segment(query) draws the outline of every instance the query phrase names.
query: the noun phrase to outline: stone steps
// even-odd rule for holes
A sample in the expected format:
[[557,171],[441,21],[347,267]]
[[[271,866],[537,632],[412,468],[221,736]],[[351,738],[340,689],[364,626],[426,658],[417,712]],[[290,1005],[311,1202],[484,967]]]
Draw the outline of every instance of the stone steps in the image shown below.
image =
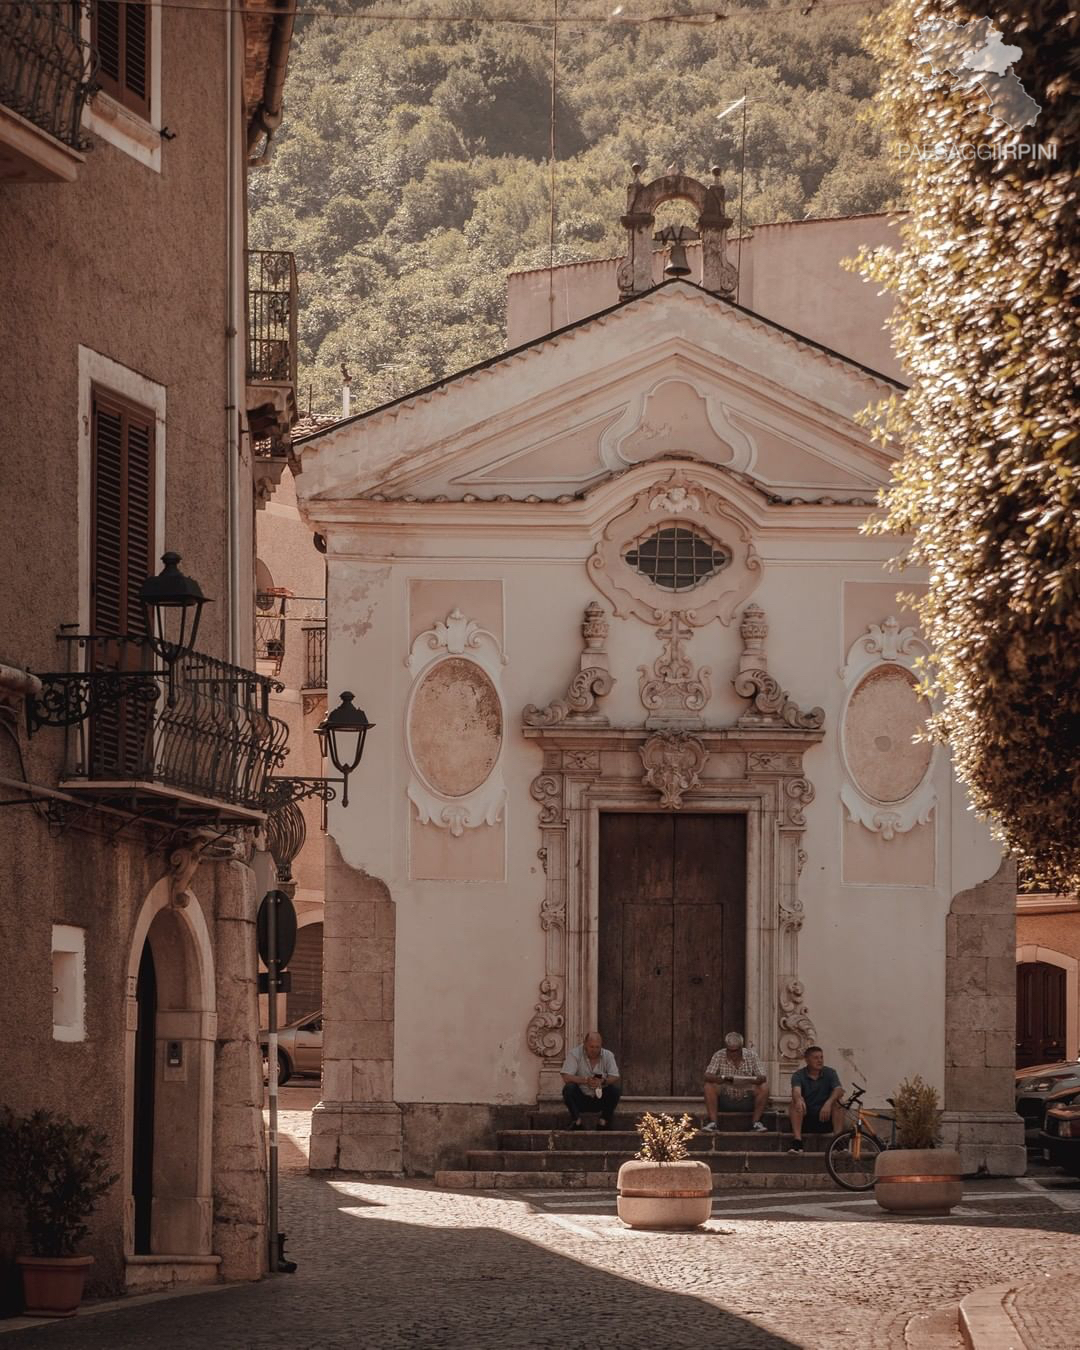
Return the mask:
[[[610,1131],[596,1130],[597,1116],[585,1116],[582,1130],[567,1130],[567,1113],[552,1106],[510,1109],[500,1115],[493,1147],[469,1150],[464,1169],[436,1172],[436,1184],[447,1187],[541,1189],[615,1188],[619,1166],[634,1157],[641,1143],[635,1125],[644,1109],[664,1110],[678,1115],[681,1105],[632,1103],[633,1115],[620,1109]],[[752,1132],[750,1113],[721,1115],[717,1133],[698,1131],[690,1142],[690,1157],[709,1164],[715,1190],[788,1187],[799,1190],[829,1184],[823,1161],[828,1137],[808,1136],[804,1155],[787,1153],[791,1138],[785,1114],[772,1110],[765,1115],[766,1132]]]
[[[572,1151],[599,1149],[606,1152],[622,1152],[631,1157],[640,1148],[640,1136],[633,1130],[596,1131],[587,1128],[580,1131],[560,1130],[501,1130],[497,1132],[498,1149],[505,1152]],[[790,1133],[721,1130],[716,1133],[697,1132],[690,1145],[693,1155],[726,1152],[785,1153],[791,1142]],[[823,1153],[828,1141],[826,1136],[808,1136],[805,1142],[806,1153]]]
[[[434,1179],[436,1186],[459,1189],[586,1190],[615,1190],[617,1185],[617,1171],[501,1171],[472,1169],[436,1172]],[[823,1168],[820,1172],[713,1172],[713,1191],[720,1192],[741,1189],[780,1188],[790,1190],[829,1188],[831,1184]]]
[[[555,1149],[547,1151],[496,1150],[470,1150],[467,1154],[467,1170],[487,1171],[576,1172],[617,1172],[621,1165],[633,1157],[633,1152],[625,1150],[583,1150]],[[792,1174],[810,1172],[820,1176],[824,1171],[824,1160],[820,1154],[767,1153],[747,1151],[698,1152],[691,1150],[689,1160],[706,1162],[714,1174],[743,1172]]]

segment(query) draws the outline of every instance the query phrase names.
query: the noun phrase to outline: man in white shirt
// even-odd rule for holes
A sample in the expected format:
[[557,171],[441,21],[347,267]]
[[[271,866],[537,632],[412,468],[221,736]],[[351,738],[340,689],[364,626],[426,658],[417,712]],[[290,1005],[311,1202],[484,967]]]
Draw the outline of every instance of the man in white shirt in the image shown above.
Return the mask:
[[704,1093],[709,1119],[702,1129],[707,1132],[714,1132],[718,1130],[717,1118],[719,1110],[734,1111],[750,1111],[752,1115],[752,1129],[757,1132],[765,1131],[766,1127],[761,1118],[768,1103],[767,1075],[755,1052],[744,1045],[742,1034],[730,1032],[724,1037],[724,1048],[715,1053],[706,1069]]
[[609,1129],[621,1094],[619,1070],[613,1054],[602,1047],[602,1037],[598,1031],[590,1031],[582,1044],[569,1051],[561,1070],[564,1086],[562,1095],[571,1117],[571,1129],[582,1129],[581,1113],[600,1111],[601,1117],[596,1129]]

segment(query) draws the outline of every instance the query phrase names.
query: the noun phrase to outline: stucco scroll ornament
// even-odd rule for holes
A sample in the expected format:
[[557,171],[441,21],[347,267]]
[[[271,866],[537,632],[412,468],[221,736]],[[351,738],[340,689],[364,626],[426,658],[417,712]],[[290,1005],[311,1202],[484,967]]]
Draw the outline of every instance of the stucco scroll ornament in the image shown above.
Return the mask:
[[564,1005],[564,995],[563,980],[549,976],[541,981],[539,988],[540,999],[535,1006],[535,1011],[527,1026],[527,1045],[533,1054],[543,1059],[556,1059],[564,1053],[564,1018],[562,1010]]
[[819,730],[824,724],[824,710],[817,706],[804,712],[768,671],[765,644],[769,629],[766,615],[759,605],[752,603],[746,606],[740,623],[743,651],[739,660],[739,670],[733,682],[735,693],[751,701],[751,708],[739,718],[740,725],[782,725],[801,730]]
[[[681,467],[652,480],[633,497],[624,510],[609,521],[586,565],[591,581],[612,604],[617,617],[634,616],[655,627],[667,622],[677,597],[683,623],[700,628],[715,619],[729,625],[736,610],[761,580],[761,562],[753,547],[750,521],[728,500],[685,473]],[[671,524],[709,538],[725,562],[689,590],[677,593],[657,582],[626,559],[640,544]]]
[[779,1021],[779,1049],[782,1057],[789,1060],[801,1059],[807,1046],[819,1039],[806,1007],[804,986],[798,979],[786,979],[780,988],[779,1001],[780,1012]]
[[615,681],[609,670],[609,658],[605,647],[610,625],[602,608],[594,599],[585,609],[582,625],[583,646],[579,660],[579,670],[571,679],[564,695],[542,708],[531,704],[522,711],[523,724],[530,727],[552,727],[568,721],[608,726],[608,720],[597,708],[598,701],[610,693]]
[[445,621],[437,621],[431,629],[419,635],[414,642],[405,663],[415,676],[431,659],[431,653],[445,652],[452,655],[486,654],[489,660],[505,666],[507,659],[498,640],[493,634],[465,616],[455,607],[447,616]]
[[645,725],[650,729],[677,723],[699,727],[703,724],[700,714],[711,696],[710,671],[707,667],[696,669],[685,653],[683,644],[692,637],[692,629],[683,622],[681,614],[673,611],[666,622],[656,631],[663,650],[650,671],[646,666],[639,666],[639,697],[648,714]]
[[173,908],[184,909],[195,899],[190,884],[199,865],[206,842],[202,841],[179,847],[170,854],[169,886],[170,904]]
[[562,783],[561,776],[545,773],[535,778],[530,786],[530,795],[541,804],[539,818],[541,826],[562,823]]
[[648,739],[639,751],[644,768],[643,782],[661,793],[661,807],[665,809],[681,809],[683,802],[683,796],[697,787],[709,753],[702,741],[693,735],[670,732],[659,732]]

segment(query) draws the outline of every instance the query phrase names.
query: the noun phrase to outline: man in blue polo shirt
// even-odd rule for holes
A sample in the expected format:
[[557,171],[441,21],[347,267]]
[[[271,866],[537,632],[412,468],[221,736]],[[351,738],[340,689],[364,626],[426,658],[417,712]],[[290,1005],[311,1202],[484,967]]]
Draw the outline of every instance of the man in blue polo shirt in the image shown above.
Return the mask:
[[843,1112],[839,1104],[844,1092],[839,1077],[834,1069],[824,1065],[824,1051],[819,1046],[810,1046],[805,1051],[806,1066],[794,1074],[791,1081],[792,1097],[788,1112],[794,1136],[789,1152],[800,1153],[804,1151],[803,1133],[834,1133],[843,1128]]

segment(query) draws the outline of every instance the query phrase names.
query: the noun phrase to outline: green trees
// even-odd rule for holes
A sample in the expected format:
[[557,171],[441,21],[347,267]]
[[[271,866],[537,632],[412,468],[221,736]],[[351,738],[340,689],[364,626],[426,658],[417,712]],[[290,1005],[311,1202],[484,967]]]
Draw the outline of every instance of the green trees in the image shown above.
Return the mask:
[[[888,527],[911,536],[910,560],[929,568],[932,586],[920,610],[936,658],[933,673],[940,701],[937,721],[978,809],[991,813],[1024,869],[1055,890],[1080,886],[1080,407],[1080,348],[1077,303],[1080,286],[1080,113],[1076,97],[1080,74],[1080,14],[1064,0],[997,0],[989,15],[1007,45],[1019,49],[1011,69],[1042,112],[1020,133],[991,115],[986,94],[924,56],[911,37],[928,21],[973,21],[975,13],[941,0],[897,0],[877,43],[883,74],[881,101],[895,140],[905,148],[903,202],[910,210],[899,257],[877,259],[876,273],[896,289],[900,310],[894,336],[913,378],[913,389],[885,415],[881,431],[905,449],[886,511]],[[1056,147],[1056,159],[1015,158],[1019,143]]]
[[[253,246],[295,249],[302,291],[301,407],[332,412],[339,404],[341,361],[353,372],[353,407],[371,406],[498,352],[502,344],[505,269],[548,265],[550,219],[549,139],[551,35],[549,26],[484,22],[474,0],[406,0],[394,12],[478,14],[472,21],[377,23],[362,18],[299,20],[286,90],[287,114],[268,168],[251,176],[250,230]],[[694,173],[722,164],[730,202],[737,204],[742,115],[717,116],[745,91],[749,94],[744,213],[747,223],[881,208],[892,196],[891,176],[882,170],[878,132],[860,117],[877,82],[873,62],[860,43],[863,10],[765,13],[761,3],[747,3],[723,23],[618,25],[605,22],[614,0],[562,0],[558,66],[555,260],[615,256],[625,244],[619,222],[631,162],[641,161],[650,177],[674,161]],[[486,16],[525,13],[519,0],[483,0]],[[630,0],[625,13],[655,14],[656,4]]]

